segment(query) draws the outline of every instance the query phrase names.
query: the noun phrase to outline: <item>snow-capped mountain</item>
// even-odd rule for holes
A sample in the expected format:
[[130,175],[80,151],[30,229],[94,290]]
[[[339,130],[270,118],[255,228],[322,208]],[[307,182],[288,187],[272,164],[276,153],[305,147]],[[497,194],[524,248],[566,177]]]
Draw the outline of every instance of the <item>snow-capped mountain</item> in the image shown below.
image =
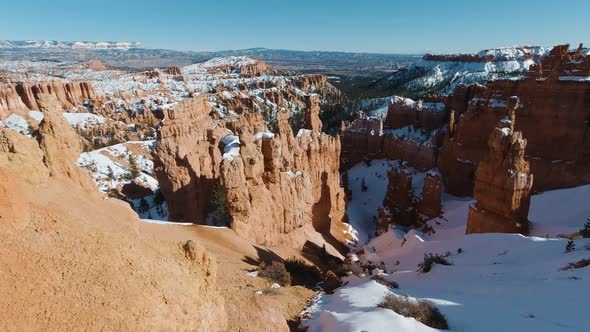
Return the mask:
[[33,49],[37,48],[48,49],[86,49],[107,50],[109,49],[124,50],[136,48],[141,48],[142,44],[138,42],[118,41],[117,42],[113,41],[64,41],[47,40],[27,41],[8,41],[0,41],[0,49]]

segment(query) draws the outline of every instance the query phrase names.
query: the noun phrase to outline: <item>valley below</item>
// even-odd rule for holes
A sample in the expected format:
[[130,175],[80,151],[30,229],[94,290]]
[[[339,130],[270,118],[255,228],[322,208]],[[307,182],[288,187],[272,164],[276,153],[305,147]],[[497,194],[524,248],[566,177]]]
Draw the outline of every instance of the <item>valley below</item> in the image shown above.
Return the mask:
[[259,48],[232,51],[196,52],[148,49],[135,42],[0,41],[0,330],[225,331],[511,331],[585,331],[590,272],[590,51],[582,45],[503,47],[471,54],[421,55],[294,51]]

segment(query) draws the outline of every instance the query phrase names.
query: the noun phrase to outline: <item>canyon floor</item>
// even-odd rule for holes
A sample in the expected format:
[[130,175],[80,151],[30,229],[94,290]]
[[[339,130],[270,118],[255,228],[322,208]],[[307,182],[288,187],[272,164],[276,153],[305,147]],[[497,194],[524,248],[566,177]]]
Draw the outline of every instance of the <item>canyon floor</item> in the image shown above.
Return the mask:
[[[584,315],[585,300],[590,294],[590,290],[583,281],[590,277],[588,269],[561,270],[567,265],[587,257],[590,240],[576,240],[577,251],[563,253],[568,240],[559,236],[572,233],[583,227],[583,221],[590,212],[588,201],[590,186],[544,192],[532,197],[530,216],[533,226],[530,236],[514,234],[479,234],[465,235],[467,211],[472,199],[445,195],[443,199],[443,216],[433,222],[436,233],[429,235],[414,230],[406,231],[401,228],[395,228],[380,236],[367,240],[374,231],[375,225],[366,220],[373,220],[385,194],[387,184],[382,182],[393,162],[380,160],[355,166],[348,172],[352,197],[348,212],[351,222],[358,231],[359,243],[355,246],[360,262],[381,265],[382,270],[374,270],[373,274],[398,283],[400,289],[393,289],[373,280],[372,275],[347,277],[345,285],[332,294],[317,296],[307,311],[310,317],[302,323],[313,331],[377,331],[391,328],[406,331],[432,331],[436,330],[377,305],[387,294],[427,300],[435,304],[446,318],[452,331],[492,331],[524,329],[538,331],[583,331],[587,322]],[[444,254],[450,252],[450,266],[435,265],[429,273],[418,272],[418,264],[423,261],[424,254],[433,253]],[[366,181],[367,191],[363,192],[360,184],[363,177]]]

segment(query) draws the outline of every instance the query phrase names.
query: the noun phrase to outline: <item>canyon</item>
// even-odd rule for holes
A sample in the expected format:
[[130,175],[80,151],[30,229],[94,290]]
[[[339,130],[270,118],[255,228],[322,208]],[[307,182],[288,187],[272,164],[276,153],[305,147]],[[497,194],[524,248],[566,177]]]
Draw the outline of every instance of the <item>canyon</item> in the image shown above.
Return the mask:
[[[3,61],[0,66],[0,184],[1,259],[0,289],[4,295],[0,301],[0,327],[22,329],[155,330],[186,329],[205,331],[262,330],[287,331],[294,326],[320,331],[334,321],[352,331],[357,321],[329,306],[348,303],[346,292],[386,294],[395,290],[376,280],[402,280],[417,297],[427,298],[428,293],[419,287],[421,272],[414,271],[417,263],[433,253],[454,261],[469,276],[479,256],[510,265],[502,250],[524,254],[526,248],[547,254],[552,265],[566,260],[549,253],[567,237],[586,245],[577,232],[588,209],[581,201],[590,183],[590,78],[590,56],[586,48],[559,45],[552,48],[528,47],[492,49],[473,54],[426,55],[408,70],[414,78],[403,83],[403,94],[344,104],[345,96],[326,75],[296,73],[275,67],[259,59],[241,55],[214,58],[192,64],[136,69],[119,67],[96,60],[73,61]],[[260,276],[272,262],[288,265],[299,259],[306,268],[316,267],[321,281],[313,287],[295,282],[281,286]],[[574,192],[582,198],[572,201],[574,216],[543,217],[541,201]],[[138,44],[73,44],[62,48],[136,49]],[[436,303],[452,318],[473,329],[442,300]],[[456,80],[431,82],[432,71],[456,76]],[[449,266],[436,266],[435,276],[450,279]],[[480,279],[491,280],[497,268],[480,263],[486,272]],[[420,326],[417,321],[395,314],[386,317]],[[470,70],[457,77],[451,63]],[[457,297],[435,288],[440,299]],[[553,276],[551,282],[564,283],[566,278]],[[338,114],[326,120],[326,109]],[[366,312],[380,310],[375,302]],[[478,241],[489,243],[490,253]],[[514,68],[508,75],[500,68]],[[61,44],[47,43],[49,50]],[[584,271],[571,274],[580,279]]]

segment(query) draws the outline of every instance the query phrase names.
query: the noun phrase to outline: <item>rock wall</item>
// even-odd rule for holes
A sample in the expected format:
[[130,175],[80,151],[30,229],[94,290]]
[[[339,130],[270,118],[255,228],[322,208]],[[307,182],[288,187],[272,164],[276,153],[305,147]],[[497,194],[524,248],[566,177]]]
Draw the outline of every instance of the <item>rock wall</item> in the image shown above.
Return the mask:
[[[339,162],[340,144],[339,139],[323,134],[316,130],[304,129],[295,137],[288,122],[288,113],[280,112],[278,116],[278,135],[266,135],[255,139],[250,127],[243,126],[238,129],[240,145],[240,155],[232,158],[225,158],[221,165],[221,179],[226,191],[227,203],[232,219],[232,228],[239,234],[257,243],[270,244],[286,243],[300,248],[306,240],[304,227],[309,224],[318,232],[328,236],[332,235],[342,241],[342,235],[335,230],[341,230],[345,207],[343,190],[339,182]],[[316,112],[306,116],[311,118],[317,117],[310,122],[317,125],[319,119]]]
[[60,103],[62,108],[69,109],[81,104],[85,101],[95,98],[95,92],[92,86],[87,82],[73,82],[51,81],[50,82],[3,84],[0,85],[0,119],[13,112],[22,114],[29,110],[39,110],[38,98],[42,94],[49,94],[55,96]]
[[490,82],[485,86],[459,86],[448,100],[447,106],[455,111],[455,120],[454,131],[447,131],[438,162],[439,168],[443,174],[447,192],[457,195],[472,195],[477,165],[487,154],[487,139],[495,129],[495,124],[505,115],[510,96],[519,96],[520,104],[516,117],[516,130],[521,131],[528,141],[527,155],[524,157],[529,160],[532,173],[537,175],[533,190],[540,191],[577,186],[590,183],[590,133],[589,129],[590,117],[590,83],[578,78],[590,76],[590,56],[584,56],[576,52],[567,52],[570,46],[555,47],[549,56],[545,57],[540,65],[532,67],[523,80],[502,80]]
[[[189,101],[184,101],[173,109],[164,111],[163,123],[159,132],[154,161],[155,171],[163,194],[169,206],[170,220],[206,223],[211,207],[215,186],[223,188],[226,206],[231,219],[230,227],[243,237],[259,244],[286,244],[301,248],[306,239],[306,225],[327,236],[335,235],[343,243],[341,222],[345,212],[344,193],[339,182],[340,139],[318,132],[321,127],[317,108],[312,106],[313,98],[305,116],[307,129],[303,129],[295,137],[288,120],[288,113],[282,112],[277,113],[278,134],[269,133],[263,118],[259,113],[244,113],[237,118],[227,119],[212,119],[206,96],[201,96]],[[226,152],[226,145],[234,144],[234,152]]]
[[409,226],[415,224],[417,215],[414,206],[415,205],[412,184],[412,173],[407,169],[403,167],[399,169],[395,167],[388,172],[388,184],[386,194],[383,203],[383,207],[387,209],[391,215],[391,219],[390,223],[393,223],[405,226]]
[[430,218],[434,218],[440,216],[442,213],[442,178],[440,173],[436,170],[431,170],[425,173],[424,183],[420,198],[417,203],[416,206],[418,212]]
[[215,186],[219,182],[221,157],[219,146],[221,138],[227,134],[226,130],[214,124],[213,119],[209,116],[210,108],[206,96],[200,96],[193,99],[182,101],[176,108],[164,110],[161,128],[158,132],[157,143],[154,153],[154,171],[160,185],[160,189],[168,204],[170,221],[187,221],[204,224],[211,198],[211,194]]
[[376,119],[357,119],[348,127],[343,132],[341,137],[342,143],[342,148],[341,161],[343,171],[362,161],[379,159],[402,160],[407,161],[415,167],[422,170],[427,170],[436,167],[438,150],[437,143],[442,137],[440,130],[435,130],[417,140],[412,137],[400,135],[390,130],[383,130],[383,121]]
[[530,173],[529,163],[524,158],[527,140],[522,137],[522,133],[514,130],[514,115],[502,120],[492,133],[489,139],[489,153],[480,163],[477,169],[475,180],[474,197],[477,202],[470,206],[469,210],[466,233],[482,233],[495,232],[528,234],[528,215],[533,177]]

